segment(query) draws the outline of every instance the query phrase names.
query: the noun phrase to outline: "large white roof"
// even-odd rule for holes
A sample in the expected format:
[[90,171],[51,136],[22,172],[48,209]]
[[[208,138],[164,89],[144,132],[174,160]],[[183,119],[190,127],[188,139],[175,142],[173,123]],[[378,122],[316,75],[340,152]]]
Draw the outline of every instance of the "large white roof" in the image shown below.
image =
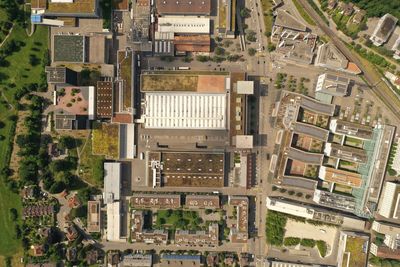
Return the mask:
[[211,129],[222,130],[227,128],[227,98],[226,94],[210,94],[188,93],[146,93],[145,98],[146,102],[145,115],[145,128],[188,129]]
[[210,34],[210,19],[208,18],[192,16],[166,16],[164,17],[158,17],[158,31],[162,33],[163,32],[186,33],[195,33]]
[[298,205],[293,204],[283,200],[276,199],[272,199],[268,197],[267,198],[267,205],[266,205],[269,210],[271,210],[296,216],[308,219],[312,219],[313,218],[314,210],[312,210],[304,206]]
[[110,241],[119,241],[120,239],[121,224],[120,219],[121,218],[120,211],[120,201],[112,203],[107,204],[107,240]]
[[120,199],[120,191],[121,163],[117,162],[107,162],[105,163],[104,164],[104,200],[106,204],[107,204]]

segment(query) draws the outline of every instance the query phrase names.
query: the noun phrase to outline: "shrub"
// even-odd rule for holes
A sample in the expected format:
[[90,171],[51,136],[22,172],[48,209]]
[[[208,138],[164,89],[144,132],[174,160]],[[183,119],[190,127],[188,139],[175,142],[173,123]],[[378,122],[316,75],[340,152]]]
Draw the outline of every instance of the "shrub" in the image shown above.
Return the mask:
[[252,48],[250,48],[248,49],[248,53],[250,56],[254,56],[256,53],[256,49]]
[[294,195],[295,193],[295,192],[291,190],[291,191],[288,192],[289,195]]
[[321,257],[325,257],[327,253],[327,245],[325,241],[319,240],[315,242],[317,243],[316,244],[319,252],[321,256]]
[[312,239],[302,239],[300,243],[303,246],[312,248],[316,245],[316,241]]
[[288,237],[284,239],[284,245],[287,246],[295,246],[299,244],[300,244],[301,239],[296,237]]
[[272,211],[268,211],[268,214],[266,220],[266,234],[267,242],[272,245],[278,246],[282,246],[284,237],[286,222],[287,224],[287,219],[285,215],[284,214]]

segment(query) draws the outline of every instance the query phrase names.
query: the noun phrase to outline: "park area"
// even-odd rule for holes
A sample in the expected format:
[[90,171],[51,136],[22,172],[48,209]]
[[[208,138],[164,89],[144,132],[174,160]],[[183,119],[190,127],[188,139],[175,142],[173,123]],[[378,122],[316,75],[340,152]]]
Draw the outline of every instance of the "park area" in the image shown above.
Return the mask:
[[314,249],[319,253],[320,257],[325,257],[329,255],[331,250],[336,244],[338,240],[338,229],[334,226],[328,225],[321,223],[304,219],[305,218],[296,217],[273,211],[268,211],[266,223],[266,231],[267,243],[276,247],[285,247],[296,250],[307,248]]
[[[40,84],[43,68],[40,64],[45,52],[47,52],[47,28],[39,26],[31,37],[27,36],[25,29],[15,25],[9,37],[0,49],[1,52],[7,51],[0,64],[0,96],[1,100],[0,109],[0,119],[1,123],[0,132],[1,139],[0,140],[0,169],[9,166],[11,151],[13,145],[17,111],[15,107],[19,104],[15,96],[23,87],[33,83]],[[21,213],[22,205],[19,195],[11,191],[10,186],[0,179],[0,227],[2,230],[0,233],[0,256],[14,256],[13,261],[13,265],[18,266],[17,262],[22,253],[21,240],[17,238],[15,232],[16,222],[21,223],[20,219]],[[10,214],[10,208],[16,208],[18,215],[17,221],[13,220]],[[0,265],[4,263],[4,259],[0,257]],[[2,10],[0,10],[0,15],[6,17]]]

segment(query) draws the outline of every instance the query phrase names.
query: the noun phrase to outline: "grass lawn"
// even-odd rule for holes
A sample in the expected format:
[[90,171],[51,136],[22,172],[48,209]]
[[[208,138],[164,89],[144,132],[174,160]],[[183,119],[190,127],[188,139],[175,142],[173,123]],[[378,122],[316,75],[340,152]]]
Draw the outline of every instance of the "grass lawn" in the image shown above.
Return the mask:
[[348,145],[360,148],[364,147],[363,146],[363,141],[359,139],[355,138],[354,138],[347,136],[345,139],[345,144],[349,144]]
[[[104,156],[97,156],[92,154],[92,142],[89,140],[80,155],[80,161],[79,172],[80,178],[97,187],[103,187],[103,170]],[[84,142],[83,140],[81,149],[83,148]]]
[[272,12],[272,1],[270,0],[263,0],[261,1],[263,12],[265,29],[267,32],[271,32],[272,30],[273,19]]
[[165,227],[169,229],[195,230],[201,229],[202,219],[199,217],[197,212],[193,211],[171,210],[160,210],[157,212],[157,216],[156,227],[158,228]]
[[[19,88],[25,84],[35,82],[39,82],[40,74],[43,67],[39,64],[33,67],[29,63],[29,55],[33,54],[40,58],[42,58],[44,52],[47,47],[47,28],[43,27],[37,27],[37,30],[33,36],[29,38],[26,34],[24,28],[16,27],[8,40],[13,40],[23,41],[26,45],[19,51],[5,58],[11,64],[7,67],[0,67],[0,72],[5,76],[0,82],[0,90],[12,105],[16,104],[13,98],[15,90],[10,88],[6,90],[5,85],[11,83],[15,83],[15,88]],[[21,252],[22,249],[20,240],[15,239],[14,232],[15,222],[10,219],[9,212],[10,208],[16,208],[20,217],[22,205],[19,195],[13,193],[4,185],[3,181],[0,181],[0,230],[0,255],[5,256],[11,256]],[[0,134],[6,138],[0,142],[0,168],[5,167],[10,156],[9,143],[10,138],[14,137],[12,130],[13,123],[8,118],[11,114],[16,114],[16,110],[6,108],[2,103],[0,106],[0,120],[5,123],[5,127],[0,130]],[[31,50],[34,46],[36,51]],[[35,43],[39,41],[41,45]],[[3,95],[1,98],[4,99]]]
[[310,25],[315,26],[316,24],[312,18],[309,15],[303,7],[297,0],[293,0],[293,2],[296,7],[296,8],[305,21]]
[[119,155],[119,125],[117,124],[93,123],[92,142],[92,151],[94,155],[103,155],[110,158],[116,159]]
[[347,236],[347,239],[345,252],[347,252],[350,254],[349,265],[347,266],[358,267],[365,266],[367,255],[368,254],[363,253],[363,245],[365,244],[366,240],[362,238],[358,237]]

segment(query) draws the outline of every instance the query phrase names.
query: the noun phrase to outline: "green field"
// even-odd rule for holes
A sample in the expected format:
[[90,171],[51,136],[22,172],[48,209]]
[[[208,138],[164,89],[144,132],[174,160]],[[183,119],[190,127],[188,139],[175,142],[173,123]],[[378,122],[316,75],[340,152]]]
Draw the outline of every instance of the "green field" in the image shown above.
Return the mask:
[[[29,62],[30,55],[34,55],[38,58],[41,59],[47,46],[47,28],[43,27],[38,27],[35,34],[31,37],[27,37],[25,30],[16,26],[7,42],[12,40],[23,41],[26,45],[19,50],[6,58],[10,65],[5,67],[0,67],[0,84],[1,100],[7,99],[11,105],[15,106],[16,103],[13,97],[17,88],[19,88],[28,83],[39,83],[40,75],[42,68],[40,63],[33,67]],[[10,219],[10,208],[16,208],[20,217],[22,205],[19,195],[10,192],[1,179],[0,184],[0,255],[6,256],[10,256],[15,254],[21,250],[21,242],[15,238],[14,233],[15,222]],[[9,119],[9,115],[16,115],[16,110],[12,108],[7,104],[0,103],[0,120],[5,123],[5,127],[0,130],[0,134],[4,136],[6,140],[0,141],[0,169],[4,167],[8,163],[10,155],[9,142],[10,138],[14,136],[12,129],[13,124]],[[7,86],[14,82],[15,87]]]

